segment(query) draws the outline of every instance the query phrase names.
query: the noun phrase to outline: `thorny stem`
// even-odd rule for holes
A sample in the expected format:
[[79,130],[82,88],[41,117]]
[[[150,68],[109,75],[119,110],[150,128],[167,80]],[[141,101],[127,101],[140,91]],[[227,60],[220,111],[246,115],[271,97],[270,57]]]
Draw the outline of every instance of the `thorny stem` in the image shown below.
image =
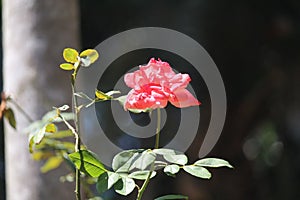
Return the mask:
[[[144,192],[148,185],[150,181],[152,173],[153,173],[154,167],[154,161],[151,165],[149,174],[148,174],[147,178],[140,189],[139,188],[137,198],[136,200],[141,200]],[[155,149],[158,149],[159,147],[160,127],[161,129],[161,112],[159,107],[157,110],[157,119],[156,136],[155,145]]]

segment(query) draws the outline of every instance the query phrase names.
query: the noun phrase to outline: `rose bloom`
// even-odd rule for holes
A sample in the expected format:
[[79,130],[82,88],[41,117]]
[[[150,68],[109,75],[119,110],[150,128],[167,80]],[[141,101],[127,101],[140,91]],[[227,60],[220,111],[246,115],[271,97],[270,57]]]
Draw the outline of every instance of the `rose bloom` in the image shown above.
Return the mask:
[[128,94],[125,101],[124,106],[125,110],[130,109],[146,110],[151,109],[162,108],[166,107],[168,101],[173,105],[180,108],[199,105],[201,104],[189,91],[185,89],[191,80],[190,76],[187,74],[175,73],[170,66],[169,63],[161,61],[160,59],[156,60],[152,58],[147,65],[139,66],[139,70],[132,73],[127,73],[124,78],[126,85],[132,89]]

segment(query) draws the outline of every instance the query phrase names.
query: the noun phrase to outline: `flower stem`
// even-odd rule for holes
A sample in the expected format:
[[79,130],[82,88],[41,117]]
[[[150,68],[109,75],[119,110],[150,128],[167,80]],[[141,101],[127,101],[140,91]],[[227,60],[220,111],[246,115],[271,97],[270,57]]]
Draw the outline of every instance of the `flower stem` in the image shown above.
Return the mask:
[[157,110],[157,123],[156,134],[155,149],[158,149],[159,147],[160,132],[161,124],[161,111],[159,107]]
[[[137,198],[136,200],[141,200],[144,193],[150,181],[152,173],[153,173],[154,167],[154,161],[151,165],[149,174],[148,174],[147,178],[140,189],[139,188]],[[160,135],[161,121],[161,112],[159,107],[157,110],[157,119],[156,136],[155,145],[155,149],[159,148],[159,139]]]

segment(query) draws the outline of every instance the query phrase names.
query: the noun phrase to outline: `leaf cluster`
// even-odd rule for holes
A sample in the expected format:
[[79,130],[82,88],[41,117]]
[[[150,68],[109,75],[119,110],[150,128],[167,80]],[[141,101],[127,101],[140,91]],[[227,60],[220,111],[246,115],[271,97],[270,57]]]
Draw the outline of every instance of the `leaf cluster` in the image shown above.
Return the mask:
[[68,161],[67,154],[74,152],[74,143],[69,141],[73,136],[73,132],[69,129],[63,130],[59,130],[57,124],[64,122],[64,120],[71,120],[74,118],[73,113],[66,112],[62,113],[60,112],[67,110],[69,106],[65,105],[46,113],[42,118],[42,119],[34,122],[24,130],[28,133],[29,145],[29,150],[32,155],[32,159],[39,161],[44,160],[44,165],[39,169],[44,173],[57,168],[64,162],[62,161]]
[[[107,170],[101,162],[94,154],[86,150],[69,154],[70,159],[80,171],[94,177],[98,177],[97,185],[97,189],[100,194],[112,188],[118,193],[125,196],[131,193],[135,188],[139,189],[139,186],[134,182],[137,180],[146,180],[150,174],[151,178],[155,177],[157,170],[162,169],[165,174],[173,177],[181,170],[182,170],[198,178],[207,179],[211,178],[211,173],[206,168],[224,167],[233,168],[227,161],[217,158],[207,158],[199,160],[192,164],[188,164],[188,159],[185,154],[171,149],[163,149],[138,149],[126,150],[119,153],[113,158],[112,166],[112,170]],[[175,195],[171,196],[169,195],[164,198],[157,198],[160,199],[175,199],[180,197]]]

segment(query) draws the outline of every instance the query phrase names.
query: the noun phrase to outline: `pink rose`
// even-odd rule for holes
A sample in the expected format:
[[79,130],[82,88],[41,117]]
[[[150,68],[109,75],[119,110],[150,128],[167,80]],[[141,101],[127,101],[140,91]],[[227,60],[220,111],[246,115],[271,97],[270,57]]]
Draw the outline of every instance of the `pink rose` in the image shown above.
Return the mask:
[[153,57],[146,66],[139,66],[139,70],[135,71],[136,72],[126,74],[124,78],[126,85],[132,89],[128,94],[124,106],[125,110],[130,109],[137,109],[141,110],[150,109],[163,108],[167,105],[168,101],[175,106],[181,108],[192,106],[200,105],[201,104],[189,91],[185,89],[191,80],[190,76],[187,74],[176,74],[172,69],[169,64],[169,63],[161,61],[160,59],[156,60]]

